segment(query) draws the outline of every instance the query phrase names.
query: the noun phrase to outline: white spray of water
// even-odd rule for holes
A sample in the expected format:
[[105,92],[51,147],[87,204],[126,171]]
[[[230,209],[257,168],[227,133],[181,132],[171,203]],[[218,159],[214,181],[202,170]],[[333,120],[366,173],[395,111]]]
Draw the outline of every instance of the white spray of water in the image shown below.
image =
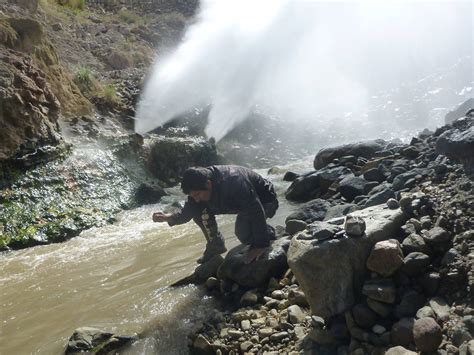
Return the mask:
[[199,106],[212,104],[206,134],[219,140],[258,106],[266,108],[270,113],[287,117],[292,120],[321,119],[316,117],[335,117],[345,112],[363,112],[367,107],[368,96],[372,93],[430,73],[434,68],[451,63],[462,55],[470,55],[472,50],[472,5],[470,1],[430,2],[396,1],[322,2],[314,0],[203,0],[196,23],[189,27],[181,45],[168,57],[156,62],[138,106],[135,130],[142,134],[162,125],[178,115]]

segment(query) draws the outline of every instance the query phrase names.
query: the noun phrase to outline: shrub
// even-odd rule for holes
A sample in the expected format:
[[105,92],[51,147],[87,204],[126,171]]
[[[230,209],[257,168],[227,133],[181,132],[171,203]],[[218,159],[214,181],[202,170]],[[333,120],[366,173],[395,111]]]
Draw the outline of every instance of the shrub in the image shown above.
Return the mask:
[[81,67],[76,73],[74,79],[74,81],[81,91],[81,92],[86,93],[91,93],[96,87],[97,86],[96,81],[90,69],[86,67]]
[[119,19],[124,22],[129,24],[133,23],[137,23],[141,21],[141,17],[135,13],[131,11],[125,9],[118,12]]
[[119,103],[119,98],[116,92],[115,86],[111,84],[106,84],[103,88],[103,93],[102,95],[105,102],[112,105]]

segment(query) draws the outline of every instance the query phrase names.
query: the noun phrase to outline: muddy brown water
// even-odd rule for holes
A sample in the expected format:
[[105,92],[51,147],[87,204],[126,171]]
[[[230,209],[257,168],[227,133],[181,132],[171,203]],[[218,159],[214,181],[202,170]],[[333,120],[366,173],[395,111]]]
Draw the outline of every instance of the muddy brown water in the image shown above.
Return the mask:
[[[173,288],[167,286],[190,274],[196,266],[195,260],[202,254],[205,242],[200,230],[192,222],[171,228],[166,224],[152,223],[151,216],[154,211],[165,208],[175,199],[184,198],[174,189],[174,195],[158,205],[150,205],[121,213],[115,224],[84,231],[80,236],[63,243],[42,246],[0,254],[0,354],[63,354],[67,340],[77,327],[92,326],[121,334],[146,333],[145,337],[123,352],[127,354],[188,354],[187,335],[194,325],[215,307],[215,301],[196,286]],[[218,221],[221,231],[225,236],[228,249],[239,244],[233,233],[234,216],[219,216]],[[279,209],[276,216],[269,221],[272,225],[283,224],[285,218],[294,208],[281,196]],[[281,175],[274,175],[270,177],[275,183],[280,196],[289,184],[281,181]],[[305,163],[306,171],[311,167]]]

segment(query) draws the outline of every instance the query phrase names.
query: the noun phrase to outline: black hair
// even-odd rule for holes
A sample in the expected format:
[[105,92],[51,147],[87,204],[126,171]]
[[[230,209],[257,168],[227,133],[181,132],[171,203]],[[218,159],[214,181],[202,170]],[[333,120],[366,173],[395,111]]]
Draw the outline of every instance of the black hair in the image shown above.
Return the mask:
[[192,191],[196,191],[207,190],[208,181],[211,177],[211,171],[206,168],[198,167],[193,167],[187,169],[184,173],[181,182],[181,188],[184,193],[188,194]]

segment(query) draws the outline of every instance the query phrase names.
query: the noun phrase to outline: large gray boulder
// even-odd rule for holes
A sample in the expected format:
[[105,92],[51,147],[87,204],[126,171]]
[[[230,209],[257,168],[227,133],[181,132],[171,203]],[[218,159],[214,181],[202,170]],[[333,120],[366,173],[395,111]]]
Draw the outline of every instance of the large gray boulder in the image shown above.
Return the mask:
[[352,156],[368,158],[372,158],[377,151],[383,150],[386,146],[387,142],[380,140],[375,140],[371,141],[367,141],[343,145],[335,147],[325,148],[321,150],[316,154],[313,165],[315,169],[320,169],[331,163],[334,159],[339,158],[345,156]]
[[194,137],[183,138],[177,137],[153,136],[152,138],[145,140],[145,150],[149,151],[147,162],[148,167],[152,174],[164,182],[174,183],[178,181],[186,169],[192,166],[207,166],[217,164],[218,160],[215,144],[207,141],[202,138]]
[[[407,218],[400,210],[390,210],[383,206],[377,206],[355,212],[351,215],[363,218],[366,222],[366,234],[355,239],[338,233],[335,238],[320,240],[308,238],[308,231],[302,232],[291,240],[288,252],[288,263],[306,296],[311,307],[312,313],[324,317],[329,317],[347,310],[354,305],[356,297],[360,294],[366,274],[366,261],[373,247],[377,242],[388,239],[396,235],[396,231],[403,225]],[[341,223],[343,218],[327,221],[336,224]]]
[[240,245],[229,251],[219,268],[217,274],[219,278],[232,280],[241,286],[251,288],[266,287],[271,277],[280,277],[288,268],[286,252],[290,243],[289,239],[285,237],[281,237],[271,243],[269,250],[262,255],[259,259],[249,264],[245,264],[246,254],[248,250],[248,246],[244,245]]
[[287,222],[291,220],[299,220],[304,221],[307,223],[311,223],[315,221],[322,221],[326,215],[326,211],[330,208],[331,204],[327,201],[323,199],[317,199],[310,201],[305,204],[296,211],[287,216],[286,221]]
[[327,168],[305,174],[295,179],[286,191],[285,196],[289,201],[307,201],[320,195],[325,193],[334,182],[342,179],[347,176],[353,176],[349,168],[341,167],[329,167]]

